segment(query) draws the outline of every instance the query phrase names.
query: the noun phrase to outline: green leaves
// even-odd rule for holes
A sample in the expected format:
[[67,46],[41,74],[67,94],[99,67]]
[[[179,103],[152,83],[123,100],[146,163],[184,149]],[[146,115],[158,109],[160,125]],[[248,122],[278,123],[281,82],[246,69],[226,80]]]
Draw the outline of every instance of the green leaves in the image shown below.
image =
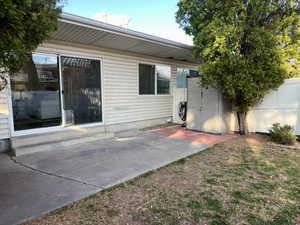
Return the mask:
[[259,103],[270,90],[278,88],[282,84],[285,79],[299,75],[300,51],[300,43],[299,39],[300,35],[299,24],[300,0],[233,0],[229,1],[225,0],[183,0],[178,3],[177,21],[186,32],[194,36],[194,56],[201,59],[204,63],[200,68],[200,72],[203,86],[211,85],[221,90],[224,94],[233,104],[236,111],[241,112],[246,112]]
[[56,30],[57,24],[57,17],[61,11],[60,0],[23,0],[21,1],[1,0],[0,17],[0,31],[1,35],[0,44],[0,68],[2,68],[2,73],[5,72],[12,73],[20,70],[26,60],[28,55],[41,43],[48,38],[48,34]]

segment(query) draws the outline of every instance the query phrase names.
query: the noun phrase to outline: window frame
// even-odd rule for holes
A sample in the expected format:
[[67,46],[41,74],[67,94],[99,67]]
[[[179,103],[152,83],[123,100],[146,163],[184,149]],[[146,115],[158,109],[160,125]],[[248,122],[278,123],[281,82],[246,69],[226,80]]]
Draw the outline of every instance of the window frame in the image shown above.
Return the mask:
[[[157,92],[157,85],[156,76],[157,78],[156,73],[156,66],[155,64],[145,63],[138,63],[137,68],[137,75],[138,81],[137,85],[138,89],[138,95],[141,96],[155,96]],[[140,65],[154,66],[154,94],[140,94],[140,73],[139,75],[140,69]]]
[[[35,54],[44,55],[54,56],[58,57],[59,72],[60,92],[60,104],[62,109],[62,100],[63,102],[62,90],[61,61],[61,56],[74,57],[89,59],[98,60],[100,61],[101,85],[101,100],[102,122],[99,122],[84,124],[67,126],[63,121],[59,126],[55,126],[42,128],[29,129],[25,130],[20,130],[18,131],[14,129],[13,108],[12,102],[11,83],[10,78],[8,81],[7,91],[8,93],[8,104],[9,116],[8,118],[10,126],[10,136],[13,137],[23,136],[27,135],[48,133],[60,131],[71,130],[75,128],[85,128],[99,126],[104,126],[106,119],[104,109],[105,102],[104,95],[104,76],[105,76],[103,68],[103,56],[99,56],[94,54],[86,54],[73,51],[70,52],[57,50],[58,51],[50,51],[41,49],[37,51],[32,51],[31,54]],[[64,114],[63,110],[61,113],[64,121]]]
[[[167,64],[154,63],[144,62],[142,61],[137,63],[137,92],[138,96],[172,96],[171,80],[172,78],[172,66]],[[155,87],[154,94],[140,94],[140,89],[139,80],[140,82],[139,75],[139,68],[140,64],[148,65],[150,66],[154,66],[155,68],[155,75],[154,73],[155,78],[154,79],[155,83]],[[157,87],[158,76],[157,75],[157,66],[160,66],[169,67],[170,69],[169,92],[168,94],[158,94]]]

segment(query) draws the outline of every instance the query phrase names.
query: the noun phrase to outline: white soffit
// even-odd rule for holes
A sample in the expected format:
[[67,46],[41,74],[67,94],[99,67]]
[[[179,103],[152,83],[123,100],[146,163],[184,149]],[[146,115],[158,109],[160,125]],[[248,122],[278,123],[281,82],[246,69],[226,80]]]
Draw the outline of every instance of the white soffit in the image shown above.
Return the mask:
[[192,46],[169,40],[150,35],[120,27],[104,23],[90,19],[66,13],[62,13],[59,20],[57,31],[51,34],[51,38],[55,40],[70,42],[118,50],[162,58],[170,58],[184,61],[192,63],[200,63],[192,57]]

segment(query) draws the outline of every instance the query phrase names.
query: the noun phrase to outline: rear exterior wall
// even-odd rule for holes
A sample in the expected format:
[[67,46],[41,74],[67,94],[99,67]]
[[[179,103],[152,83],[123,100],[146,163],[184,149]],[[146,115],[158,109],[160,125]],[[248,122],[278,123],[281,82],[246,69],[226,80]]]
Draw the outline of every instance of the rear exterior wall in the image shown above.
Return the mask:
[[[35,52],[87,57],[100,58],[102,63],[102,72],[103,116],[104,125],[130,124],[132,122],[141,122],[149,120],[167,121],[172,119],[173,107],[173,95],[172,91],[176,81],[176,75],[177,67],[184,67],[195,68],[195,65],[190,64],[173,60],[167,60],[145,56],[140,56],[114,51],[108,51],[88,46],[78,45],[51,41],[40,46]],[[171,72],[170,95],[155,95],[149,96],[143,95],[139,95],[138,72],[138,67],[139,63],[159,64],[171,66]],[[10,92],[9,87],[0,93],[0,140],[11,137],[12,116],[11,107],[9,103],[10,99]]]

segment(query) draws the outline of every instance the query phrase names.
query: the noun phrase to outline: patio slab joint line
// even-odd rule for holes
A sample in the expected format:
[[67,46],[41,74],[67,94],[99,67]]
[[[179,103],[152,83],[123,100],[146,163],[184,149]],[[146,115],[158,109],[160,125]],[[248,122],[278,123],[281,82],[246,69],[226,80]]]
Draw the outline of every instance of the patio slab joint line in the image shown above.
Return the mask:
[[93,184],[88,183],[83,181],[68,177],[63,176],[41,170],[37,169],[27,165],[20,162],[16,159],[12,157],[9,158],[15,163],[23,167],[39,173],[55,177],[60,178],[62,179],[71,181],[85,185],[86,185],[97,188],[104,189],[104,187]]

